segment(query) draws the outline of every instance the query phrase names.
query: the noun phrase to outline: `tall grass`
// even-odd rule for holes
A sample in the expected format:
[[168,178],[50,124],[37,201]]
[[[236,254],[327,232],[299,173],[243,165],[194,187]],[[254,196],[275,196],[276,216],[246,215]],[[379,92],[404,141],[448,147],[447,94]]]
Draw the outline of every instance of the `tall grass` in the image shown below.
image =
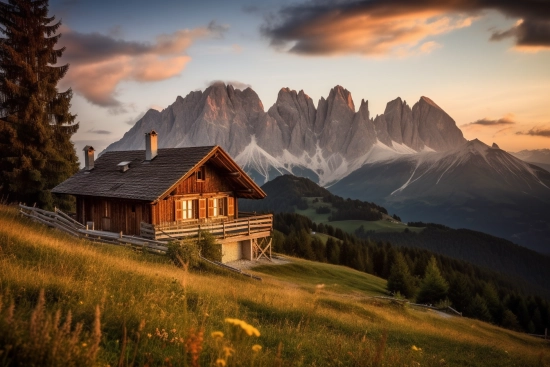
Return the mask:
[[[466,318],[448,318],[432,312],[414,310],[366,297],[381,290],[384,281],[343,268],[295,260],[294,265],[275,267],[262,271],[263,282],[207,270],[192,272],[177,267],[165,257],[79,240],[19,217],[15,209],[0,206],[0,257],[1,331],[6,330],[6,321],[18,336],[0,340],[0,366],[17,365],[14,358],[26,358],[30,355],[56,355],[55,359],[40,359],[46,363],[31,362],[26,365],[59,365],[54,361],[70,359],[65,364],[83,365],[78,358],[98,346],[86,359],[91,365],[130,366],[210,366],[214,365],[295,366],[414,366],[469,365],[488,366],[550,366],[549,347],[542,341]],[[31,325],[36,318],[40,314],[41,335],[50,342],[33,342],[40,347],[37,353],[21,347],[30,337]],[[69,348],[52,347],[54,338],[61,345],[74,346]],[[60,354],[61,349],[71,351],[70,357]]]

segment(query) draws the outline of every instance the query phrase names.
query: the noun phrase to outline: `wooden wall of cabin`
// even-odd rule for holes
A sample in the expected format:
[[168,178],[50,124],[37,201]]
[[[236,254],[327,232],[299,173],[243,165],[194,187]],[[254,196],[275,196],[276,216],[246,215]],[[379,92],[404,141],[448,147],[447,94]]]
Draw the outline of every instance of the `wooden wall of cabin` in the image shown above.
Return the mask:
[[151,207],[149,203],[137,201],[132,201],[116,199],[78,196],[77,199],[77,220],[85,225],[92,220],[94,224],[94,229],[126,234],[127,235],[140,235],[140,222],[151,223]]
[[186,197],[193,198],[207,198],[225,196],[234,197],[234,217],[236,218],[238,213],[236,205],[237,199],[232,187],[228,181],[228,177],[219,172],[215,167],[207,163],[204,165],[205,171],[205,180],[197,179],[197,174],[196,172],[186,179],[181,182],[172,192],[168,197],[152,205],[151,211],[152,215],[152,224],[159,224],[169,222],[173,222],[176,220],[175,207],[175,202]]

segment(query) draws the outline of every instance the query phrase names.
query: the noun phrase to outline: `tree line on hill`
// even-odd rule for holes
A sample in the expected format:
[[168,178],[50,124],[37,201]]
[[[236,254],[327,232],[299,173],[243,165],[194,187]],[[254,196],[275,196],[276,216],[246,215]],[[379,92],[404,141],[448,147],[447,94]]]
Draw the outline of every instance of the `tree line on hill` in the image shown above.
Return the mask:
[[411,231],[407,228],[400,232],[383,232],[365,231],[362,225],[355,231],[355,235],[360,238],[376,241],[388,242],[397,247],[422,248],[439,254],[466,261],[475,265],[507,274],[512,277],[520,278],[539,288],[535,292],[550,297],[550,288],[548,280],[550,276],[550,257],[517,245],[507,240],[469,229],[453,229],[440,224],[416,222],[409,222],[408,227],[420,227],[425,228],[420,232]]
[[[388,241],[375,241],[371,239],[362,239],[326,224],[316,224],[306,217],[295,213],[276,213],[274,219],[273,251],[279,252],[311,260],[347,266],[388,280],[388,291],[422,303],[439,304],[449,304],[465,316],[487,321],[506,328],[528,332],[542,334],[550,325],[550,303],[545,299],[541,298],[533,287],[519,279],[510,277],[472,264],[465,261],[453,259],[424,249],[392,246]],[[318,236],[311,236],[312,232],[322,233],[329,236],[325,244]]]

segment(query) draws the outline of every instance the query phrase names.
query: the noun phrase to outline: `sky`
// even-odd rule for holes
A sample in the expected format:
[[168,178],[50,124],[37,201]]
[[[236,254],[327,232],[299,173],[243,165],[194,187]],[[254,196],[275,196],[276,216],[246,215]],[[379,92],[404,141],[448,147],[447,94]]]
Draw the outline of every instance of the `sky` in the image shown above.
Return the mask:
[[494,142],[507,151],[550,148],[550,0],[373,0],[303,1],[269,0],[258,2],[244,0],[162,1],[50,0],[50,14],[62,21],[60,46],[67,47],[61,62],[71,65],[59,89],[73,88],[72,111],[79,116],[80,129],[73,137],[79,158],[84,145],[93,145],[97,152],[121,138],[149,108],[161,110],[194,90],[203,90],[216,81],[229,83],[240,89],[250,87],[259,95],[266,111],[274,104],[279,90],[284,87],[304,91],[316,103],[338,84],[350,91],[357,107],[362,99],[368,100],[371,117],[383,113],[387,102],[401,96],[411,107],[423,96],[429,97],[451,116],[469,140],[477,138],[490,145]]

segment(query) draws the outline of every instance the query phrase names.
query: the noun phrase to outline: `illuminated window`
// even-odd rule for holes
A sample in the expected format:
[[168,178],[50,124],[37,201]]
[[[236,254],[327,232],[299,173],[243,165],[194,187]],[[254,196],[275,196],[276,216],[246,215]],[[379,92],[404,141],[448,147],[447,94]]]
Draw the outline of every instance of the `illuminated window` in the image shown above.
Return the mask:
[[195,218],[194,211],[195,204],[194,206],[194,200],[183,200],[182,203],[182,218],[183,220],[187,219],[191,219]]
[[219,206],[218,208],[218,203],[219,199],[213,199],[213,217],[217,217],[219,214],[218,210]]

